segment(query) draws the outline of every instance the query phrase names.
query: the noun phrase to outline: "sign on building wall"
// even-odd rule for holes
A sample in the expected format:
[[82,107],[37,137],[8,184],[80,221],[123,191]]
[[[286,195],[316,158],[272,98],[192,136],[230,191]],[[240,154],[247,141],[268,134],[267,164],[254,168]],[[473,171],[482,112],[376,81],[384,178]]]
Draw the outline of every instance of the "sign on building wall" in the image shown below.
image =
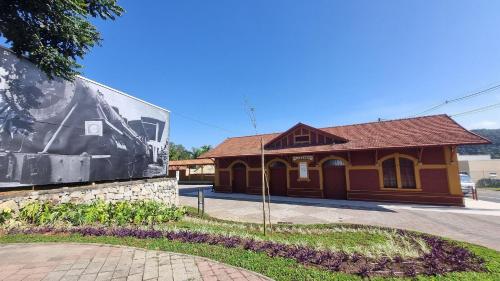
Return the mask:
[[296,162],[301,161],[312,161],[314,160],[314,156],[310,155],[304,155],[300,156],[294,156],[292,157],[292,161]]
[[59,79],[50,80],[29,61],[17,57],[9,51],[0,48],[0,187],[6,187],[22,185],[38,185],[151,177],[165,175],[167,171],[168,157],[169,112],[165,110],[84,78],[78,76],[73,83]]

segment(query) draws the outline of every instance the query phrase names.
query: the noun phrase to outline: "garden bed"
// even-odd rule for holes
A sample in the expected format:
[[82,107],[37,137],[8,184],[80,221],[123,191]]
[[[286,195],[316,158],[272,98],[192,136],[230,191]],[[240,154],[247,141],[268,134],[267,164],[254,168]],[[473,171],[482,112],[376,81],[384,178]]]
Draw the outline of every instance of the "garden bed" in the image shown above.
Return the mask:
[[46,226],[42,227],[30,227],[22,229],[11,229],[6,233],[10,235],[21,234],[41,234],[45,235],[78,234],[84,236],[110,236],[122,238],[131,237],[141,239],[165,239],[178,242],[214,245],[222,246],[226,248],[238,248],[250,251],[264,253],[270,257],[276,257],[294,259],[297,263],[307,266],[314,266],[328,271],[355,274],[363,277],[374,276],[406,276],[413,277],[419,274],[436,275],[459,271],[484,271],[483,260],[464,248],[435,237],[428,237],[424,238],[431,248],[430,253],[417,258],[405,258],[398,256],[394,257],[370,258],[359,253],[348,254],[344,252],[335,252],[315,249],[307,246],[280,243],[269,241],[261,241],[250,238],[196,232],[183,230],[177,231],[164,231],[152,229],[128,228],[84,227],[74,227],[66,228]]
[[[93,223],[85,225],[58,221],[42,224],[36,219],[27,224],[23,222],[22,216],[4,227],[0,242],[29,242],[33,240],[51,241],[55,239],[73,241],[112,241],[117,244],[140,243],[163,245],[160,249],[176,245],[176,251],[204,256],[256,271],[279,280],[284,276],[290,276],[290,271],[301,271],[301,276],[310,276],[305,279],[321,275],[324,280],[335,279],[341,276],[348,279],[364,277],[377,278],[425,277],[440,276],[482,276],[487,279],[494,279],[499,276],[499,257],[498,252],[473,246],[480,254],[461,244],[440,238],[412,232],[386,228],[339,224],[329,225],[276,225],[270,235],[263,236],[259,225],[218,220],[206,216],[201,218],[194,216],[191,209],[187,217],[181,218],[178,210],[163,209],[165,214],[174,214],[171,219],[165,219],[162,223],[150,224],[147,219],[138,224],[133,224],[133,215],[121,221],[121,225],[115,224],[105,226],[99,223]],[[255,268],[244,261],[253,255],[268,262],[269,269]],[[276,268],[272,265],[279,264],[284,261],[295,263],[295,268],[283,267]],[[227,254],[213,256],[221,251]],[[234,258],[227,261],[225,256]],[[217,248],[213,253],[209,248]],[[134,214],[137,210],[128,213]]]

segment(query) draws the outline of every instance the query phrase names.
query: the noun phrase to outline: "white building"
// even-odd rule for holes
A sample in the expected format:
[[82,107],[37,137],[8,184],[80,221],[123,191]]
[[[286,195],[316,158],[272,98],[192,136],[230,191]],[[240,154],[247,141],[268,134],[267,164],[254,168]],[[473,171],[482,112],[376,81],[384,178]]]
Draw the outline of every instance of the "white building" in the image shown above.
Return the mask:
[[491,155],[458,155],[459,167],[461,173],[465,173],[471,176],[472,180],[476,182],[481,179],[485,178],[496,179],[500,179],[500,159],[491,159]]

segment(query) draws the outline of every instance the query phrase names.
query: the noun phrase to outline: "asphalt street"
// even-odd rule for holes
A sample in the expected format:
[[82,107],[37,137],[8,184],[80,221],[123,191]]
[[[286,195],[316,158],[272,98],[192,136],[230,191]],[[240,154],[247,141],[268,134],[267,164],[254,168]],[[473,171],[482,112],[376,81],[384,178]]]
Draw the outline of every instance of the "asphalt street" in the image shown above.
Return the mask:
[[500,203],[500,191],[490,190],[488,189],[478,188],[478,199],[486,201]]
[[[483,201],[487,199],[494,200],[499,199],[500,192],[496,193],[486,191],[482,196],[491,198],[483,198],[479,194],[480,201],[466,199],[466,207],[455,207],[413,204],[405,204],[343,200],[304,198],[273,196],[270,205],[272,223],[295,223],[300,224],[323,223],[347,223],[373,225],[419,231],[469,242],[500,250],[500,241],[497,236],[500,231],[500,203]],[[203,186],[205,197],[205,212],[215,217],[234,221],[259,223],[262,218],[260,196],[234,193],[213,193],[210,186]],[[198,202],[198,186],[186,186],[180,185],[180,204],[196,207]]]

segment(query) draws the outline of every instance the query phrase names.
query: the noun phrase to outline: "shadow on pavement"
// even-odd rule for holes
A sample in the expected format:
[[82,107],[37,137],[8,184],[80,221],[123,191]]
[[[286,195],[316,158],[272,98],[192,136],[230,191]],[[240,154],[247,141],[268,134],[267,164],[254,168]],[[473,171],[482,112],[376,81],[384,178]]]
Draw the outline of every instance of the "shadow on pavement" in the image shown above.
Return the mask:
[[[326,207],[343,209],[356,210],[387,212],[395,213],[396,211],[381,206],[374,202],[367,202],[343,200],[320,199],[310,198],[284,197],[285,196],[271,196],[271,203],[283,203],[301,206],[309,206]],[[209,198],[236,201],[261,202],[261,198],[260,195],[256,195],[237,193],[216,193],[212,191],[212,185],[179,185],[179,195],[187,197],[198,197],[198,191],[201,187],[203,189],[205,198]]]

